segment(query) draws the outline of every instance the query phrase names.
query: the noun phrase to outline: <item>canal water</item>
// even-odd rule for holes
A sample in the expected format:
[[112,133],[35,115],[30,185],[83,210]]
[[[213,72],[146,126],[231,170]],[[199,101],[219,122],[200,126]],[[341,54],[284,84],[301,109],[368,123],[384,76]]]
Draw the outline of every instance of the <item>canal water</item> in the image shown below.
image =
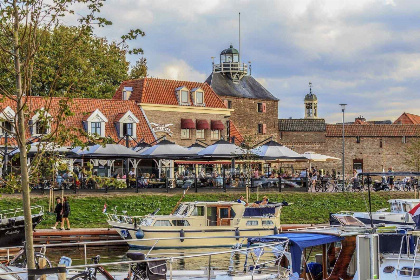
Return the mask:
[[[130,260],[126,257],[126,253],[129,251],[129,246],[103,246],[99,247],[87,247],[87,263],[92,264],[91,258],[100,254],[100,263],[107,263],[125,261]],[[47,250],[46,254],[54,266],[58,263],[59,259],[63,256],[70,257],[72,260],[72,265],[84,265],[84,251],[83,247],[74,247],[68,248],[52,247]],[[152,251],[149,257],[160,257],[183,256],[213,252],[229,251],[231,248],[208,248],[200,250],[195,248],[196,249],[157,249]],[[193,270],[202,269],[208,266],[209,260],[209,256],[201,256],[203,257],[187,258],[178,260],[174,260],[173,267],[174,270]],[[220,270],[227,270],[230,263],[230,253],[227,254],[211,256],[210,264],[213,269]],[[245,255],[236,254],[233,259],[234,261],[233,265],[235,270],[242,270],[245,262]],[[114,265],[106,266],[106,269],[113,271],[128,271],[128,265]],[[261,256],[261,261],[273,260],[274,256],[270,251]],[[148,250],[130,250],[132,252],[140,251],[146,254]],[[248,264],[252,264],[253,260],[249,260]]]

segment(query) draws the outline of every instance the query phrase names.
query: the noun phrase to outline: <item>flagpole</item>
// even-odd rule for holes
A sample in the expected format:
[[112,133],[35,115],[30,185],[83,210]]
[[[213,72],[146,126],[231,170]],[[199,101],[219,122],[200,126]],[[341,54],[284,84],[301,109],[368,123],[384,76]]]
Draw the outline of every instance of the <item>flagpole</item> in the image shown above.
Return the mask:
[[369,213],[371,225],[372,230],[373,228],[373,224],[372,213],[371,196],[370,181],[371,181],[370,178],[369,174],[367,178],[368,182],[368,190],[369,206]]

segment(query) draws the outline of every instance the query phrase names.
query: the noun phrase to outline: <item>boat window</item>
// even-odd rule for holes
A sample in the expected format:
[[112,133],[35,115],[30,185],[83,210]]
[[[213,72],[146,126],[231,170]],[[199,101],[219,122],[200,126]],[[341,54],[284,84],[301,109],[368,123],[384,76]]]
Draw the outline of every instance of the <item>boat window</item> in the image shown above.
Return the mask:
[[404,212],[409,212],[411,209],[411,205],[407,204],[404,204]]
[[420,268],[414,268],[413,275],[415,277],[419,277],[420,275]]
[[172,226],[172,225],[169,220],[157,220],[154,224],[154,226]]
[[262,223],[263,226],[269,226],[274,224],[273,221],[269,220],[263,220]]
[[193,211],[191,215],[194,216],[204,216],[204,206],[196,206]]
[[229,218],[229,208],[220,208],[220,217],[221,219],[228,218]]
[[172,220],[172,224],[175,226],[190,226],[189,222],[185,220]]
[[393,266],[386,266],[383,270],[384,273],[393,273],[395,269],[395,267]]
[[251,221],[247,221],[246,226],[258,226],[258,221],[256,220],[249,220]]
[[410,267],[404,267],[400,270],[399,274],[403,276],[411,276],[412,270],[412,268]]

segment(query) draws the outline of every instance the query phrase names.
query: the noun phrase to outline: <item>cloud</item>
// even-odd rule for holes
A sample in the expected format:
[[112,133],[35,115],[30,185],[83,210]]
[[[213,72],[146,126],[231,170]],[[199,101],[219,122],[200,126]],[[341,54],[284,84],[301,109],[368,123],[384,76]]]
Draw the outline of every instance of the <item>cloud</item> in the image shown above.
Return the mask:
[[149,75],[153,77],[168,79],[179,80],[197,81],[201,82],[205,80],[206,74],[199,72],[189,65],[183,60],[174,59],[169,62],[163,63],[154,69],[149,70]]

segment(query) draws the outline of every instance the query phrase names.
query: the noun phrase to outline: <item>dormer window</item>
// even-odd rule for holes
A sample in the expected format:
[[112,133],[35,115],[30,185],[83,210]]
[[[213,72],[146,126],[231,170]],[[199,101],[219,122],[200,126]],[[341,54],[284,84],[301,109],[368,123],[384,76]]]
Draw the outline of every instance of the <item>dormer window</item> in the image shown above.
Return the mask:
[[194,105],[199,106],[205,106],[204,99],[204,91],[200,88],[195,88],[191,91],[192,95],[192,98],[194,102]]
[[50,129],[51,115],[42,108],[31,118],[30,122],[30,126],[31,134],[36,136],[43,135],[50,133]]
[[189,89],[184,86],[180,87],[179,86],[176,90],[177,97],[178,99],[179,105],[191,105],[190,102],[189,93]]
[[132,91],[132,87],[124,87],[123,90],[122,95],[122,99],[125,100],[129,100],[131,96],[133,89]]
[[133,138],[136,138],[137,132],[136,133],[137,124],[139,123],[139,119],[130,111],[127,112],[118,114],[114,121],[118,136],[121,137],[129,136]]
[[9,107],[11,106],[7,106],[0,114],[0,124],[1,128],[0,131],[3,136],[6,132],[10,134],[10,133],[14,133],[14,129],[13,124],[15,116],[15,114],[14,110]]
[[108,120],[102,112],[98,109],[97,109],[89,115],[87,115],[84,121],[84,125],[85,129],[89,134],[101,137],[105,137],[105,125]]

